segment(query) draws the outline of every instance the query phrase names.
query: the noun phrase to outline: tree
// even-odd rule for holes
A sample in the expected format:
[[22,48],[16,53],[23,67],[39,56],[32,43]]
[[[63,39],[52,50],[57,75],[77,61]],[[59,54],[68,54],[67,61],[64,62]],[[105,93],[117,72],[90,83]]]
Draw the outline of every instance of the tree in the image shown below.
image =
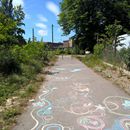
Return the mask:
[[18,42],[15,36],[16,22],[13,20],[9,18],[5,15],[1,13],[0,14],[0,44],[5,45],[13,44]]
[[1,0],[0,3],[1,7],[0,8],[0,12],[8,17],[13,18],[13,6],[12,1],[14,0]]
[[76,40],[76,44],[79,44],[79,46],[81,49],[85,49],[87,48],[91,51],[93,51],[93,48],[97,41],[97,34],[100,34],[98,35],[105,33],[105,28],[106,26],[114,24],[115,20],[119,21],[121,26],[122,26],[122,29],[120,33],[121,34],[129,30],[130,26],[130,2],[127,0],[81,0],[63,0],[61,3],[61,12],[59,16],[59,23],[63,30],[65,35],[67,35],[72,31],[76,32],[75,33],[74,39]]
[[23,10],[21,6],[13,7],[12,2],[12,0],[1,0],[0,3],[0,19],[1,17],[0,22],[0,44],[14,44],[25,43],[25,41],[23,37],[24,31],[21,27],[22,26],[25,24],[22,22],[24,19],[24,14]]
[[120,36],[119,35],[122,29],[122,26],[119,24],[118,23],[116,20],[115,23],[112,25],[110,25],[106,26],[105,31],[106,29],[106,33],[109,43],[109,44],[113,45],[114,53],[115,57],[116,55],[118,45],[119,46],[125,45],[124,44],[120,42],[123,40],[124,40],[124,38]]
[[25,31],[20,27],[25,25],[22,21],[24,20],[25,14],[24,14],[22,6],[20,5],[21,6],[16,6],[14,9],[14,20],[16,21],[17,25],[15,32],[15,34],[20,44],[22,44],[26,43],[25,39],[23,38],[23,34],[25,34]]

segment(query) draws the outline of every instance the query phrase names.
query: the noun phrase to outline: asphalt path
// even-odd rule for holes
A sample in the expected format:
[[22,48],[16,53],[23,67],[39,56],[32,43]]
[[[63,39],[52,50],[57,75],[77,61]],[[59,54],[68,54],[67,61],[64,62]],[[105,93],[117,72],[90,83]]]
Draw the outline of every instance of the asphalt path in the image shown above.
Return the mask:
[[19,117],[17,125],[12,130],[130,130],[130,97],[125,93],[118,87],[100,76],[93,71],[75,58],[73,58],[70,56],[64,56],[63,58],[59,56],[59,59],[53,67],[49,71],[46,77],[46,81],[44,82],[35,99],[30,100],[26,111]]

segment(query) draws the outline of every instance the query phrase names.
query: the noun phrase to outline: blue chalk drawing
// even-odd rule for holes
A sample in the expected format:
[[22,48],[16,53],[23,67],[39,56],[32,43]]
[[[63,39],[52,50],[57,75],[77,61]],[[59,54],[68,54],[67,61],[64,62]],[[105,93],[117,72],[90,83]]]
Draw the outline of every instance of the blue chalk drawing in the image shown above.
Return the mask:
[[[39,96],[39,98],[41,101],[39,102],[37,102],[39,103],[34,105],[38,105],[42,107],[38,109],[36,113],[37,117],[40,117],[38,118],[42,119],[42,123],[40,124],[38,125],[40,126],[37,126],[36,130],[41,130],[41,127],[45,125],[46,123],[47,125],[47,122],[45,118],[44,117],[48,116],[52,116],[53,112],[53,107],[52,103],[48,100],[46,99],[48,95],[49,95],[56,89],[58,89],[51,86],[49,86],[48,89],[47,88],[44,92],[43,90],[43,94]],[[61,128],[59,127],[61,126],[57,127],[58,129],[56,130],[63,130],[58,128]],[[42,102],[44,103],[44,105],[41,103]],[[48,129],[49,130],[51,127]],[[56,128],[55,126],[54,128]]]
[[52,115],[52,107],[50,103],[49,105],[45,107],[40,109],[37,113],[38,116],[41,117],[49,115]]
[[[106,130],[129,130],[129,128],[128,129],[126,127],[130,127],[126,125],[129,125],[129,121],[128,123],[126,122],[127,123],[121,122],[125,119],[117,119],[114,123],[112,127],[112,128],[103,129]],[[126,120],[130,120],[130,117],[127,117]],[[125,128],[126,128],[126,129],[125,129]]]
[[115,124],[111,127],[113,128],[108,128],[104,130],[124,130],[124,129],[121,125],[119,120],[117,120],[113,123]]
[[123,105],[125,109],[130,109],[130,101],[129,100],[125,100],[123,104],[121,105]]

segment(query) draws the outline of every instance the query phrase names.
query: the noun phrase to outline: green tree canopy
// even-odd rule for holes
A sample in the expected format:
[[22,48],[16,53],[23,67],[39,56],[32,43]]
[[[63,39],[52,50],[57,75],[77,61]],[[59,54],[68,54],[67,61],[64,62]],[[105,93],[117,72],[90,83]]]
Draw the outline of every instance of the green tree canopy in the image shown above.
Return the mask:
[[123,27],[121,31],[121,35],[122,34],[130,29],[130,1],[128,0],[63,0],[61,3],[61,12],[59,16],[59,23],[61,26],[63,30],[65,35],[67,35],[72,31],[76,32],[74,37],[77,43],[81,49],[85,49],[87,48],[91,51],[93,51],[93,48],[96,43],[97,39],[97,34],[101,34],[105,33],[105,27],[109,25],[111,25],[115,23],[115,20],[119,21],[120,25]]
[[0,44],[20,44],[25,43],[25,41],[23,37],[24,32],[25,33],[21,26],[25,25],[24,24],[23,22],[24,18],[25,15],[21,6],[13,7],[12,0],[0,0]]
[[15,21],[9,18],[5,15],[1,13],[0,14],[0,44],[4,45],[9,44],[13,44],[17,42],[17,39],[15,37],[16,23]]

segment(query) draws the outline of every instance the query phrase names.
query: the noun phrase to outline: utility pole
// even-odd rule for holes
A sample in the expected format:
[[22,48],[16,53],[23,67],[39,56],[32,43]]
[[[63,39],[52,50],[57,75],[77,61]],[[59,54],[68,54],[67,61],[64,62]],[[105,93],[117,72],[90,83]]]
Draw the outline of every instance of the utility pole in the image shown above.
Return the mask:
[[52,23],[52,44],[54,41],[54,32],[53,34],[54,29],[54,25]]
[[34,27],[32,30],[32,40],[34,43],[35,39],[34,29]]

